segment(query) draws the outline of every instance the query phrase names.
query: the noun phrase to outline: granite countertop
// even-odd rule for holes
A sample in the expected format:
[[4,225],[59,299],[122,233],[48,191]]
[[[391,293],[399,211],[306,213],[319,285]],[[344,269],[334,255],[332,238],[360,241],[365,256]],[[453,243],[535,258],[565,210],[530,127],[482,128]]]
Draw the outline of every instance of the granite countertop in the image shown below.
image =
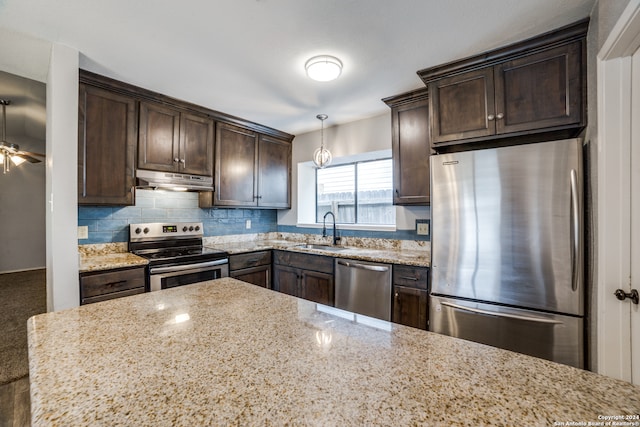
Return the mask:
[[[305,242],[280,239],[259,239],[240,242],[208,244],[204,246],[215,249],[224,250],[233,255],[263,250],[279,249],[306,253],[376,262],[401,264],[428,267],[430,263],[430,255],[428,251],[412,250],[394,247],[382,249],[374,249],[365,247],[347,246],[340,246],[344,249],[337,251],[332,251],[304,248],[299,247]],[[119,268],[147,265],[149,260],[126,252],[126,244],[105,244],[101,245],[93,245],[89,248],[81,246],[79,272],[85,272],[107,270]]]
[[113,253],[80,253],[80,261],[79,272],[88,272],[121,268],[147,265],[149,261],[147,259],[140,257],[128,252],[117,252]]
[[28,326],[32,421],[34,426],[71,425],[75,426],[278,425],[408,425],[453,426],[458,425],[549,426],[603,421],[602,417],[629,416],[640,413],[640,387],[589,372],[516,353],[378,320],[370,327],[371,319],[343,312],[347,318],[330,313],[333,309],[226,277],[218,280],[128,297],[31,317]]
[[305,243],[298,241],[276,240],[259,240],[246,242],[215,244],[207,244],[206,246],[214,249],[225,250],[231,254],[237,254],[263,250],[267,250],[274,249],[316,254],[341,258],[355,259],[365,261],[428,267],[430,266],[430,255],[428,251],[409,250],[400,248],[392,248],[378,249],[365,247],[347,246],[340,246],[342,249],[338,251],[306,248],[300,247]]

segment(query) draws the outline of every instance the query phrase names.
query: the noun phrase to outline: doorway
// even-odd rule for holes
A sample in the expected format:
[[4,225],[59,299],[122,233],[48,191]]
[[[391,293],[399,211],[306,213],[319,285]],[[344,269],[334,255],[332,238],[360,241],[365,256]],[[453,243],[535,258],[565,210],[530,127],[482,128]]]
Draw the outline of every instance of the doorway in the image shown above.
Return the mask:
[[597,345],[598,361],[598,373],[640,384],[640,305],[631,303],[630,298],[620,302],[613,294],[618,288],[629,294],[632,289],[640,289],[640,225],[640,9],[640,0],[631,0],[598,54],[598,273],[597,281],[598,297]]

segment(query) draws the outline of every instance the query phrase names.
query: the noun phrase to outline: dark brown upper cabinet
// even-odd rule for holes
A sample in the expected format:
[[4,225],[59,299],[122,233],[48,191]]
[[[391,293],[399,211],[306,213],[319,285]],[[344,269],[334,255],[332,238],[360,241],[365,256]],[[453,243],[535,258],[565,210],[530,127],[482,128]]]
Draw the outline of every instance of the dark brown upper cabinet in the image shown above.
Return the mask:
[[393,201],[395,205],[430,205],[429,160],[431,152],[429,128],[429,105],[428,92],[426,88],[421,90],[414,91],[383,99],[385,103],[391,107],[392,129],[392,153],[393,165],[394,197]]
[[138,149],[138,167],[144,169],[212,176],[213,172],[213,150],[214,124],[213,120],[207,117],[185,112],[153,102],[140,102],[140,125]]
[[291,178],[292,156],[292,144],[285,140],[279,139],[265,135],[260,135],[258,143],[258,206],[277,208],[290,208],[291,204]]
[[200,207],[219,206],[285,208],[290,208],[291,154],[291,142],[260,134],[249,129],[225,123],[218,123],[216,128],[214,190],[212,201],[210,192],[200,197]]
[[137,103],[134,98],[92,86],[81,82],[79,86],[79,122],[78,145],[78,203],[90,205],[134,205],[135,170],[135,157],[137,137]]
[[586,55],[585,48],[588,19],[535,38],[469,58],[417,72],[429,88],[431,144],[436,151],[450,145],[519,136],[539,135],[553,137],[571,137],[576,135],[584,128],[586,120]]
[[[79,203],[94,205],[134,205],[135,168],[169,172],[177,172],[197,175],[214,176],[214,152],[217,148],[215,183],[218,200],[213,201],[212,192],[200,192],[201,207],[220,206],[234,206],[282,208],[290,208],[291,143],[293,135],[230,115],[176,99],[84,70],[80,70],[78,167]],[[219,123],[221,128],[216,131],[214,123]],[[215,148],[216,132],[219,143]]]

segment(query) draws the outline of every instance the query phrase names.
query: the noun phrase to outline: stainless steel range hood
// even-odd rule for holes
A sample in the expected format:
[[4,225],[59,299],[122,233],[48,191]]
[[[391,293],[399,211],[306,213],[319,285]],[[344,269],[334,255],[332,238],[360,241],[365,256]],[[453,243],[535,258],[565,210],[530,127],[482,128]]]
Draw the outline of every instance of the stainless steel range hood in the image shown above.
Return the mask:
[[138,188],[143,188],[164,189],[176,191],[213,191],[213,178],[209,176],[194,175],[166,172],[153,171],[138,169],[136,173]]

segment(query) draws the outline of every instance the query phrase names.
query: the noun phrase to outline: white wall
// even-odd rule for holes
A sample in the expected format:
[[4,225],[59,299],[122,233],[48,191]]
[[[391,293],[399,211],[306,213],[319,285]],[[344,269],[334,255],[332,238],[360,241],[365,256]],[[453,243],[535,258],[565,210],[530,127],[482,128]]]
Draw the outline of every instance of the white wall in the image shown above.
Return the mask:
[[[377,152],[391,149],[391,114],[389,109],[389,113],[341,125],[331,126],[330,119],[325,122],[324,139],[324,145],[332,153],[334,162],[339,162],[341,158],[366,153]],[[284,211],[278,211],[278,225],[295,225],[308,222],[298,211],[298,202],[315,203],[315,190],[311,191],[303,185],[314,179],[313,169],[308,165],[314,152],[320,145],[320,121],[316,120],[318,124],[318,130],[296,136],[293,142],[292,167],[292,209]],[[408,207],[396,206],[396,229],[415,229],[415,219],[421,219],[430,218],[430,211],[428,207]]]
[[[0,219],[3,224],[2,244],[0,246],[0,273],[5,272],[45,267],[45,248],[44,198],[45,169],[42,164],[25,164],[11,169],[9,174],[0,177]],[[0,28],[0,70],[45,84],[51,46],[48,42],[26,36]],[[21,135],[17,135],[11,129],[15,123],[7,123],[7,139],[18,144],[25,150],[43,152],[42,143]],[[0,97],[12,98],[13,90],[3,90]],[[7,116],[11,115],[11,106],[7,106]],[[5,84],[12,86],[14,81]],[[26,224],[30,224],[27,230]]]
[[[45,168],[43,163],[32,164],[25,161],[21,166],[12,166],[9,172],[5,175],[0,175],[0,219],[3,225],[2,230],[2,240],[0,246],[0,274],[17,271],[45,268]],[[41,152],[42,141],[33,141],[25,137],[15,137],[7,135],[7,140],[18,145],[24,150]]]
[[46,218],[47,238],[47,300],[48,310],[58,310],[79,306],[79,281],[78,277],[79,263],[77,243],[77,146],[79,55],[77,50],[58,44],[53,44],[47,81],[47,154],[46,193],[48,202]]
[[77,138],[78,84],[79,53],[74,49],[0,28],[0,70],[46,83],[47,112],[46,125],[46,188],[45,192],[46,228],[47,306],[49,311],[78,306],[79,300],[77,238]]

